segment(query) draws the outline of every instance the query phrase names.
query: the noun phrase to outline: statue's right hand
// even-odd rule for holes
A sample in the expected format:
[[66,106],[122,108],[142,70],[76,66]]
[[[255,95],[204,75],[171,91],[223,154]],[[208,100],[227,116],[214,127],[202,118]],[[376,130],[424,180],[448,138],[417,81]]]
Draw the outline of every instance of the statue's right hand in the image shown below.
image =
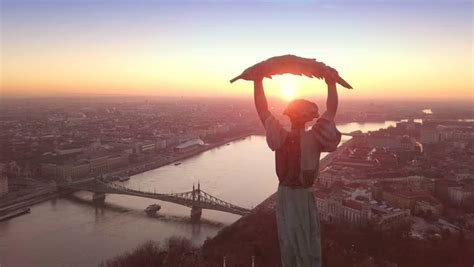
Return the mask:
[[336,83],[339,77],[338,73],[334,68],[327,66],[324,77],[325,78],[325,82],[329,85],[331,84],[331,85]]

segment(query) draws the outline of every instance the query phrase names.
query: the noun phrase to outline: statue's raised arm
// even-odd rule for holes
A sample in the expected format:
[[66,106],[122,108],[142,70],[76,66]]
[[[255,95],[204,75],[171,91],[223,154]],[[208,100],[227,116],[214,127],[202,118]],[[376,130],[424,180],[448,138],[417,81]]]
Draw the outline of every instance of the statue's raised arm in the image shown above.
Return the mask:
[[271,115],[270,111],[268,109],[267,99],[266,98],[263,86],[263,77],[257,77],[254,81],[254,100],[256,109],[260,119],[264,125],[266,119]]

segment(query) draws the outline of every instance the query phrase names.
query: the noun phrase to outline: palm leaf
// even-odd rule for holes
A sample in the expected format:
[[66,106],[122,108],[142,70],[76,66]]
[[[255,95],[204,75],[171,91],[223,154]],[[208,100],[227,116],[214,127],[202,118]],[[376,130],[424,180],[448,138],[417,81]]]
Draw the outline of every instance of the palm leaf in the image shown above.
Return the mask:
[[[291,55],[285,55],[270,58],[254,65],[248,68],[241,74],[229,81],[232,83],[238,79],[253,80],[258,77],[264,77],[271,78],[272,75],[278,75],[287,73],[297,75],[304,75],[311,78],[314,77],[321,79],[325,77],[329,72],[328,66],[321,62],[319,62],[314,59],[304,58]],[[352,89],[352,86],[339,76],[336,82],[349,89]]]

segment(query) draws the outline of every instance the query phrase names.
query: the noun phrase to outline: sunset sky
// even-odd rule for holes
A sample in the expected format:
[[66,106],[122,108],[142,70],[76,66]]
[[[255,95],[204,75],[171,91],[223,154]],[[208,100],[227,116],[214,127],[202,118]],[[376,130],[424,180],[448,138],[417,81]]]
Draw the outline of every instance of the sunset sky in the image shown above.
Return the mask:
[[[110,94],[131,95],[187,96],[236,96],[251,95],[252,84],[246,80],[230,84],[229,80],[251,65],[272,56],[290,54],[318,59],[335,68],[355,89],[351,91],[340,89],[342,97],[367,98],[423,98],[474,99],[473,86],[473,2],[452,0],[439,1],[403,0],[396,1],[384,0],[360,1],[356,0],[326,1],[222,1],[86,0],[82,1],[66,0],[1,0],[1,97],[22,96],[104,95]],[[265,82],[268,95],[293,97],[326,94],[323,81],[295,76],[285,75]]]

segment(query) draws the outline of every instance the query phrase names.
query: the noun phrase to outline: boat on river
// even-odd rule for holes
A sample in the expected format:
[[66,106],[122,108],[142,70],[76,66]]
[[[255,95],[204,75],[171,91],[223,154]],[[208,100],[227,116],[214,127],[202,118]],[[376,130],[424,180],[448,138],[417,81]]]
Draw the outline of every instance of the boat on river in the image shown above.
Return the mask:
[[161,208],[162,207],[158,204],[153,204],[149,206],[145,209],[146,214],[150,216],[156,215],[156,214]]
[[121,182],[127,181],[130,180],[130,176],[126,175],[119,178],[120,183]]
[[179,162],[178,162],[173,164],[176,166],[177,166],[183,163]]

